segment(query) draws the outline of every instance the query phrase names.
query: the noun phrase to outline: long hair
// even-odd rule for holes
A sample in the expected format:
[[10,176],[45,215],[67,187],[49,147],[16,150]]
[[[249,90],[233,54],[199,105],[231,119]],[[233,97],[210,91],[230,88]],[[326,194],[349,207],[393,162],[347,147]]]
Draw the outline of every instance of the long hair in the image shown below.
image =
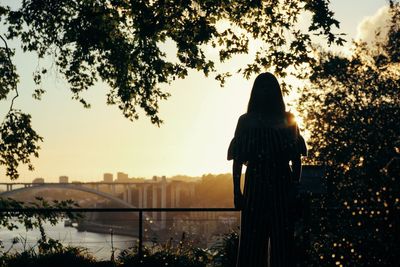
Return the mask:
[[279,119],[284,118],[285,114],[285,106],[280,86],[278,81],[274,75],[268,72],[266,72],[258,75],[254,82],[248,106],[247,113],[259,113],[266,116],[275,118]]

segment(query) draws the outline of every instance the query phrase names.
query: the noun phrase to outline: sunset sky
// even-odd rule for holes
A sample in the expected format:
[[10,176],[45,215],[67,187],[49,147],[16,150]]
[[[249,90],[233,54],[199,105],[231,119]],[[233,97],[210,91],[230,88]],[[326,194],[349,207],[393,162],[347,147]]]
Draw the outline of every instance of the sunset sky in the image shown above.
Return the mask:
[[[59,175],[67,175],[72,180],[92,181],[101,179],[104,172],[115,173],[121,171],[128,173],[130,177],[150,177],[154,175],[167,175],[185,174],[195,176],[207,173],[230,173],[231,163],[226,160],[226,151],[233,134],[238,117],[245,112],[253,79],[247,80],[236,74],[228,80],[225,87],[221,88],[213,78],[205,78],[203,74],[192,71],[186,79],[177,81],[170,85],[163,87],[173,95],[160,105],[160,116],[165,122],[160,128],[151,124],[149,119],[143,115],[138,121],[131,122],[124,118],[116,106],[106,106],[107,85],[99,83],[85,94],[86,98],[92,105],[92,109],[85,109],[77,101],[71,100],[71,94],[65,81],[55,75],[50,76],[43,85],[47,92],[41,101],[34,100],[31,96],[33,91],[32,73],[38,64],[35,55],[23,54],[18,48],[15,59],[21,80],[19,87],[21,96],[16,100],[16,107],[32,115],[33,127],[45,139],[41,145],[40,158],[33,161],[36,170],[30,172],[24,167],[20,168],[21,177],[19,181],[30,181],[36,177],[43,177],[47,181],[57,181]],[[331,6],[337,19],[341,22],[341,31],[347,34],[346,39],[359,38],[371,38],[377,24],[382,24],[385,13],[384,7],[387,2],[383,0],[332,0]],[[240,56],[222,68],[234,70],[241,64],[251,61],[251,57]],[[8,100],[0,103],[0,114],[3,118],[9,106]],[[4,175],[4,168],[1,167],[1,182],[9,181]],[[10,41],[10,46],[17,48],[19,43]],[[10,4],[16,0],[1,1]],[[352,45],[349,41],[345,49]]]

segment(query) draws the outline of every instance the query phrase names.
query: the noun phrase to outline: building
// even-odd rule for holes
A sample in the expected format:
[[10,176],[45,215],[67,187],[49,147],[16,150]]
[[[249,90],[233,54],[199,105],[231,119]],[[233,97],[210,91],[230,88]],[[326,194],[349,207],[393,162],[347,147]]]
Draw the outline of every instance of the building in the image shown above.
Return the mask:
[[113,174],[109,173],[104,173],[103,176],[103,182],[108,183],[112,183],[113,181]]
[[162,177],[154,176],[152,178],[153,183],[154,182],[164,182],[168,181],[166,180],[166,176],[160,176]]
[[68,183],[69,181],[69,180],[68,176],[60,176],[59,179],[59,183]]
[[117,177],[116,182],[129,182],[128,174],[121,172],[117,172]]
[[33,179],[32,183],[35,184],[40,183],[44,183],[44,178],[36,178],[34,179]]

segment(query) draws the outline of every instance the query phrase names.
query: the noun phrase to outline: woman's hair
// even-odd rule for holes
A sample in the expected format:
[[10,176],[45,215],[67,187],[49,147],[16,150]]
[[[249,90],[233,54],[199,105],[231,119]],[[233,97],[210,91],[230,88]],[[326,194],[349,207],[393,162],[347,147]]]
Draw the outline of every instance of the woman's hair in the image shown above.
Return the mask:
[[261,113],[264,115],[271,116],[277,118],[283,118],[285,114],[285,106],[280,86],[275,76],[269,72],[265,72],[258,75],[254,82],[248,106],[247,113]]

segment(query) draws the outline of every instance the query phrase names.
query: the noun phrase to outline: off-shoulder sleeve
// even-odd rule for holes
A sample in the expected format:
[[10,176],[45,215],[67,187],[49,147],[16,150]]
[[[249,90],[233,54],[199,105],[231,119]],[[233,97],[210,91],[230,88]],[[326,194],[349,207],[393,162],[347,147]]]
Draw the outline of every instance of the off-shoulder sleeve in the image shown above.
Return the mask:
[[235,160],[245,164],[250,161],[264,159],[276,156],[277,153],[281,153],[283,151],[286,140],[287,131],[272,127],[264,127],[257,117],[249,115],[243,115],[239,118],[234,137],[231,142],[228,151],[228,160]]
[[239,148],[241,146],[240,141],[241,137],[245,131],[245,118],[243,114],[239,119],[236,127],[234,137],[231,141],[228,149],[227,158],[229,160],[233,160],[231,159],[243,161],[243,156]]
[[233,138],[230,143],[228,150],[227,156],[227,160],[231,160],[235,158],[235,156],[236,156],[234,152],[235,148],[235,140],[236,142],[235,138]]
[[284,125],[271,125],[267,127],[263,127],[257,122],[251,120],[251,117],[242,116],[239,120],[235,131],[235,135],[229,146],[227,156],[228,160],[236,160],[243,163],[254,160],[273,158],[282,158],[293,159],[301,155],[307,155],[307,150],[305,142],[295,122]]
[[306,143],[300,132],[299,128],[295,120],[295,118],[293,114],[287,111],[286,115],[288,127],[292,130],[289,131],[293,134],[290,134],[288,152],[290,156],[291,160],[294,157],[298,157],[299,155],[306,156],[307,156],[307,148]]

